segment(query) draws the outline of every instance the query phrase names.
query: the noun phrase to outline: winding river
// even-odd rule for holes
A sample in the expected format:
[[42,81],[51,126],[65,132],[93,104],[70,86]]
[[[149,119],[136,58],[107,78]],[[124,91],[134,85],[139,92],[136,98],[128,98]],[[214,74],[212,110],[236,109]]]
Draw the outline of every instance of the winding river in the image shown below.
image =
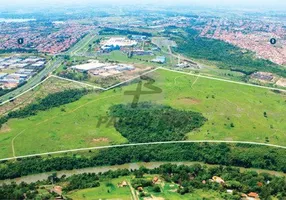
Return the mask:
[[[69,170],[56,171],[58,177],[61,177],[62,175],[66,175],[67,177],[75,174],[90,173],[94,173],[105,172],[110,170],[125,169],[133,170],[138,169],[142,166],[147,167],[145,168],[153,169],[163,164],[170,163],[180,165],[184,164],[185,165],[200,164],[205,165],[207,164],[196,162],[151,162],[147,163],[142,162],[138,163],[132,163],[121,165],[107,166],[97,167]],[[25,176],[19,178],[4,180],[0,180],[0,184],[2,185],[4,183],[8,184],[12,182],[16,182],[18,184],[22,182],[30,183],[47,179],[53,172],[45,172],[47,173],[43,173]],[[253,170],[259,172],[257,173],[265,172],[278,176],[286,176],[284,173],[280,172],[271,171],[267,170],[253,169],[240,168],[242,172],[243,171],[248,170]],[[218,166],[216,165],[206,165],[209,166]]]

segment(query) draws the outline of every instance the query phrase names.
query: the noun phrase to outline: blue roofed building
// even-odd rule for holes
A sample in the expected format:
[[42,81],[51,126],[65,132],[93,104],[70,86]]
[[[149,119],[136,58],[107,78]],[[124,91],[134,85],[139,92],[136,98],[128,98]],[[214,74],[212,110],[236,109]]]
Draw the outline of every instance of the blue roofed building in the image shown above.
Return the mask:
[[164,56],[157,56],[156,58],[151,60],[152,62],[161,63],[162,64],[166,62],[166,57]]

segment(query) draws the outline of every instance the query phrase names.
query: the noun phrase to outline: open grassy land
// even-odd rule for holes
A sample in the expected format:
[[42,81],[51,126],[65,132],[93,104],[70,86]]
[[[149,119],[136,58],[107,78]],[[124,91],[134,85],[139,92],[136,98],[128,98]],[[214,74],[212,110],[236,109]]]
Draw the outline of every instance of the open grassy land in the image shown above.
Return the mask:
[[[155,103],[168,105],[174,108],[202,113],[204,117],[208,119],[203,126],[187,134],[187,138],[191,140],[211,139],[220,140],[235,140],[261,142],[267,142],[273,144],[286,145],[286,140],[285,135],[286,125],[285,121],[286,117],[286,95],[282,93],[276,93],[270,90],[202,78],[161,70],[153,72],[154,79],[157,80],[154,84],[162,89],[162,93],[158,94],[140,95],[140,101],[151,101]],[[120,133],[116,131],[113,125],[105,122],[98,126],[99,121],[107,116],[107,112],[112,105],[131,103],[134,96],[124,95],[124,91],[134,91],[138,84],[134,84],[123,87],[101,93],[94,93],[84,96],[78,101],[42,112],[40,112],[36,115],[28,118],[9,120],[5,129],[0,132],[0,157],[3,158],[13,156],[12,144],[13,143],[16,156],[36,153],[40,153],[61,150],[124,143],[128,141]],[[143,87],[142,90],[149,90]]]
[[37,99],[41,99],[45,97],[49,94],[55,93],[61,91],[68,89],[72,89],[81,88],[86,87],[80,84],[76,84],[72,82],[53,77],[50,77],[49,79],[40,85],[19,97],[17,98],[13,101],[0,106],[0,115],[3,115],[9,112],[9,111],[18,109],[26,106],[31,103],[35,102]]
[[101,182],[101,184],[99,187],[86,189],[75,191],[70,192],[69,196],[68,194],[67,196],[73,199],[81,200],[96,199],[113,199],[130,200],[132,196],[131,192],[129,187],[124,187],[120,188],[116,185],[121,182],[125,180],[126,180],[127,177],[120,177],[122,178],[113,179],[109,181]]
[[67,51],[65,52],[68,54],[74,55],[75,54],[82,50],[82,49],[87,48],[88,48],[88,44],[90,44],[90,42],[94,40],[96,37],[93,33],[89,33],[91,34],[88,34],[83,38]]

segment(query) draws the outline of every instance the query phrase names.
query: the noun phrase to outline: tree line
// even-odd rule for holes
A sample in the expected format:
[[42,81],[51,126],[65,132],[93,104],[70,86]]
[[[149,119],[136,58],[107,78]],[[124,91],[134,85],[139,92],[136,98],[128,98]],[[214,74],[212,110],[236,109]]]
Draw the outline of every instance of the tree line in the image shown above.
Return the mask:
[[[189,166],[185,165],[165,164],[153,169],[149,169],[142,167],[136,170],[120,169],[113,171],[110,170],[106,172],[96,174],[94,173],[86,173],[74,175],[67,177],[64,175],[58,178],[55,172],[45,180],[28,184],[23,182],[17,185],[16,183],[4,184],[0,187],[0,199],[35,199],[40,196],[43,199],[54,199],[57,195],[54,193],[46,194],[44,197],[39,191],[39,189],[44,189],[46,185],[58,185],[62,187],[63,195],[66,199],[70,198],[65,196],[68,192],[81,189],[99,187],[103,181],[115,187],[110,181],[110,180],[121,177],[131,178],[131,183],[133,188],[137,189],[141,187],[144,191],[139,191],[140,197],[150,196],[149,190],[158,194],[162,191],[158,184],[154,183],[152,179],[148,178],[150,175],[171,184],[175,185],[175,192],[184,195],[192,192],[197,189],[200,189],[204,191],[214,191],[219,192],[224,199],[237,200],[241,199],[241,194],[246,193],[254,192],[258,193],[261,199],[270,199],[274,197],[282,200],[286,195],[286,180],[284,176],[280,177],[272,175],[268,173],[258,173],[254,171],[242,171],[238,168],[226,166],[217,166],[213,167],[195,164]],[[214,176],[217,176],[223,179],[224,183],[218,183],[211,181]],[[226,190],[232,190],[232,194],[228,194]]]
[[282,67],[277,64],[271,62],[267,60],[254,58],[254,55],[248,51],[247,53],[243,52],[240,48],[226,42],[218,40],[200,37],[198,31],[190,28],[185,29],[187,36],[179,33],[171,38],[176,41],[178,45],[174,50],[179,53],[184,54],[193,58],[198,59],[204,59],[218,63],[218,67],[234,71],[238,71],[243,73],[249,75],[257,71],[262,71],[274,73],[281,76],[286,77],[286,70]]
[[135,108],[133,104],[121,104],[112,106],[110,109],[109,115],[118,119],[115,123],[115,127],[117,131],[127,138],[129,142],[145,142],[164,141],[168,141],[183,140],[186,134],[197,128],[201,127],[207,119],[200,113],[191,111],[178,110],[168,106],[150,103],[151,102],[142,102],[137,104],[136,104]]
[[50,109],[54,107],[58,107],[58,106],[73,102],[79,99],[83,96],[88,93],[88,90],[84,89],[68,89],[70,90],[66,90],[56,93],[50,94],[44,98],[35,103],[30,104],[27,106],[18,110],[9,112],[7,115],[1,117],[0,120],[0,126],[7,122],[9,119],[16,118],[23,118],[31,116],[36,115],[36,113],[40,111],[44,111]]
[[202,143],[179,143],[175,144],[164,144],[139,146],[121,147],[116,147],[102,150],[85,152],[87,153],[80,156],[67,154],[60,157],[56,156],[39,157],[41,156],[19,159],[15,161],[4,161],[0,162],[0,180],[15,178],[32,174],[54,171],[78,169],[82,168],[102,166],[118,165],[135,162],[147,162],[164,161],[168,162],[177,161],[197,161],[210,164],[218,164],[222,165],[265,169],[286,172],[286,157],[285,150],[276,148],[246,144],[228,144],[222,143],[218,144]]

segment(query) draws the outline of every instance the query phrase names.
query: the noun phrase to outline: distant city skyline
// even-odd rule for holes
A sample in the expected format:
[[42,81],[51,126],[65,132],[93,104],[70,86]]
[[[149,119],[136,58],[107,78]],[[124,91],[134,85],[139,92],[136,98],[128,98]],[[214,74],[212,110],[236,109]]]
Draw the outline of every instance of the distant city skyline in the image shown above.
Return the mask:
[[[171,0],[144,0],[139,2],[142,4],[150,4],[161,5],[159,4],[166,5],[166,4],[173,5],[182,5],[180,4],[189,5],[198,5],[215,7],[219,6],[230,6],[240,8],[248,8],[246,7],[256,8],[254,7],[260,8],[262,7],[266,9],[282,9],[286,7],[286,3],[285,0],[230,0],[179,0],[175,1]],[[67,5],[85,5],[90,4],[88,5],[105,4],[111,3],[118,4],[138,4],[138,2],[130,0],[79,0],[81,1],[75,0],[40,0],[42,1],[34,0],[10,0],[9,2],[5,1],[5,3],[1,5],[2,8],[6,6],[35,5],[62,5],[60,4]],[[0,0],[3,1],[5,0]]]

